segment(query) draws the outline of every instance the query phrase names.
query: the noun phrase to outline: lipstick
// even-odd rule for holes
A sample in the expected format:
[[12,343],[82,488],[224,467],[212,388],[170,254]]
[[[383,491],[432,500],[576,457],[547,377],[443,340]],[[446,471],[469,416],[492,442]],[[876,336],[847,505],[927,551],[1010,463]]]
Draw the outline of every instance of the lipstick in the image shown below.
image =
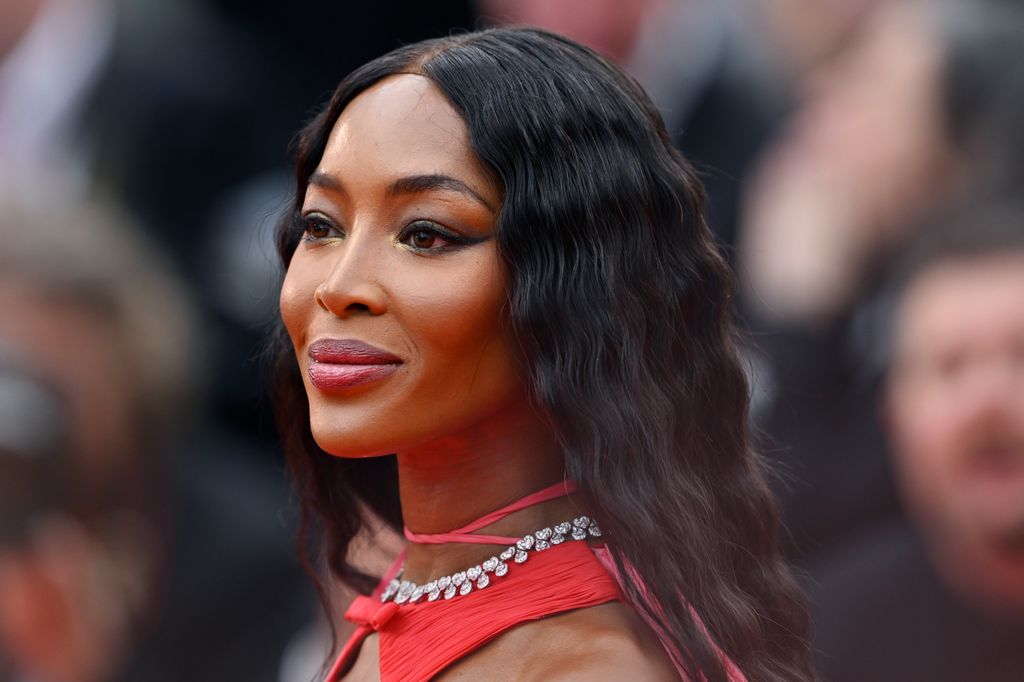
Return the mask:
[[307,372],[312,384],[322,390],[336,390],[369,384],[383,379],[394,373],[402,363],[401,359],[388,352],[361,341],[353,339],[320,339],[309,345],[308,354],[311,361]]

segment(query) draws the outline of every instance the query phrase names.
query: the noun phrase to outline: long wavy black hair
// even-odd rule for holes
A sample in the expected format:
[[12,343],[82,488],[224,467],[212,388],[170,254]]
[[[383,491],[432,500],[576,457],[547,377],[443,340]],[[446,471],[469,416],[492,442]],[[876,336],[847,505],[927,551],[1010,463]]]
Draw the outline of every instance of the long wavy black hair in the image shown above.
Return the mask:
[[[558,35],[534,29],[495,29],[422,42],[400,48],[352,72],[298,138],[295,212],[300,212],[309,177],[320,161],[331,129],[351,99],[389,75],[412,73],[429,78],[465,121],[472,147],[504,192],[495,228],[499,255],[508,273],[506,309],[532,399],[556,426],[569,476],[577,482],[585,504],[605,529],[609,547],[620,567],[631,566],[653,599],[645,600],[629,571],[624,571],[626,599],[662,623],[694,680],[726,680],[726,670],[714,642],[753,680],[802,680],[811,678],[804,606],[777,548],[777,514],[765,484],[762,465],[749,448],[747,429],[748,388],[733,342],[731,274],[711,238],[703,217],[704,192],[693,170],[676,151],[649,98],[630,77],[591,50]],[[277,367],[278,413],[289,464],[304,505],[302,547],[313,549],[341,581],[366,594],[376,581],[347,562],[349,543],[374,517],[401,528],[395,457],[342,460],[319,450],[310,432],[307,400],[291,346],[282,329]],[[290,214],[279,228],[278,247],[286,269],[301,235]]]

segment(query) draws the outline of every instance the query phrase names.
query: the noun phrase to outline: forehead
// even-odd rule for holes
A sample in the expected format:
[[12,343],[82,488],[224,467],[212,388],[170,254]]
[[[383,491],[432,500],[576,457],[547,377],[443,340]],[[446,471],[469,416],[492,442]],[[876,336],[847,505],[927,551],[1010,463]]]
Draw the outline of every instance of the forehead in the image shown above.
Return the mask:
[[941,345],[951,340],[969,342],[973,339],[983,340],[1002,334],[1024,332],[1024,253],[984,256],[936,265],[926,270],[913,281],[902,299],[897,328],[898,344],[907,350],[923,350]]
[[470,145],[466,125],[435,85],[425,77],[411,74],[401,74],[386,78],[358,95],[346,106],[332,130],[318,170],[332,174],[343,173],[348,177],[355,170],[363,177],[377,172],[393,176],[431,173],[440,173],[486,180],[486,174]]

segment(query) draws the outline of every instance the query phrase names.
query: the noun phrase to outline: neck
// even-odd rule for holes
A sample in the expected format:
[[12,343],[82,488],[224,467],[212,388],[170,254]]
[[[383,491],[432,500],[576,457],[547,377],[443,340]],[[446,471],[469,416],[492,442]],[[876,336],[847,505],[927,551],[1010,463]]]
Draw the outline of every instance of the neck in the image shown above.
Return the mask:
[[[399,486],[405,526],[416,533],[443,533],[465,525],[492,511],[565,478],[564,461],[553,430],[525,401],[469,429],[398,454]],[[423,582],[468,567],[500,552],[504,546],[451,543],[437,545],[410,543],[407,551],[404,576],[415,582]],[[565,497],[520,510],[477,532],[487,534],[518,536],[580,514],[572,499]]]

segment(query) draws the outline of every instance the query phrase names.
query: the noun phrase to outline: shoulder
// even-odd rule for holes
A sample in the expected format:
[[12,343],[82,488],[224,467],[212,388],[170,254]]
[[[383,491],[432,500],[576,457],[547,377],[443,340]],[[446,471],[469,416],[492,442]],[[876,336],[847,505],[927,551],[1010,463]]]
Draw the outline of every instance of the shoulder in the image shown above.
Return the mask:
[[564,656],[548,668],[539,678],[561,682],[588,681],[592,682],[630,680],[637,682],[668,680],[678,680],[678,675],[663,650],[654,650],[628,636],[617,633],[601,637],[585,642],[576,651]]
[[630,608],[618,601],[561,613],[514,627],[447,669],[439,678],[446,681],[476,680],[488,677],[543,682],[571,682],[576,680],[592,682],[627,679],[633,682],[679,680],[675,669],[658,639]]

